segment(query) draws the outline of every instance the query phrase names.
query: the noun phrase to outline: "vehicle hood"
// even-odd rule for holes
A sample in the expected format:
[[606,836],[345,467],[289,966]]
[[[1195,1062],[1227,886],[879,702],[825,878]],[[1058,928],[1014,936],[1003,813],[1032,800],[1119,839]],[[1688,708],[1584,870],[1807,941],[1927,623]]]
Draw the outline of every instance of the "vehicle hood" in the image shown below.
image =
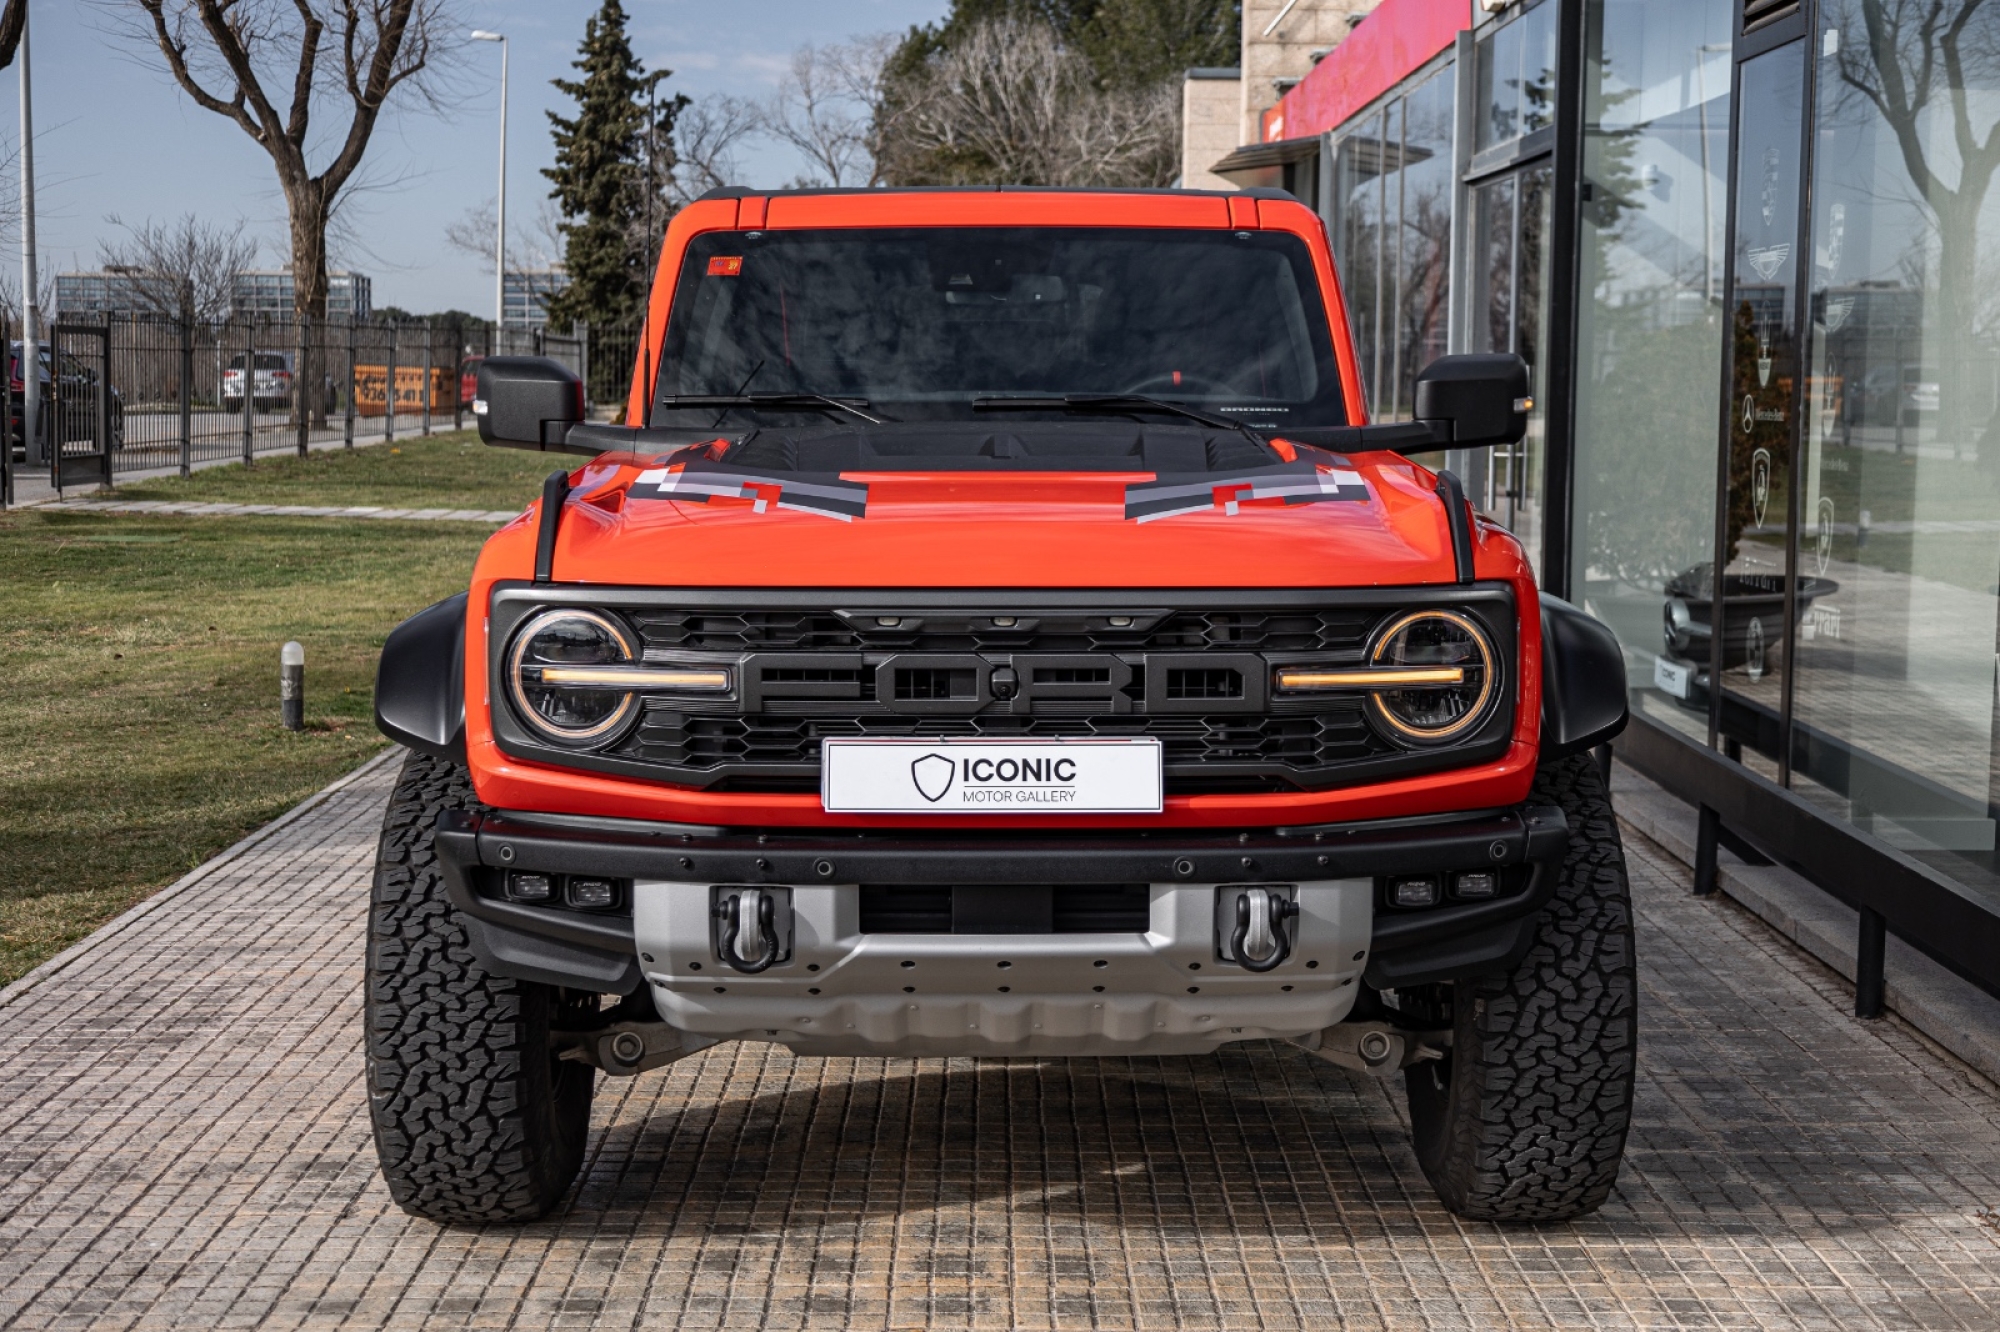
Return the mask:
[[[1322,587],[1449,583],[1455,577],[1449,533],[1434,474],[1392,453],[1337,455],[1302,449],[1284,464],[1233,473],[880,471],[763,474],[672,456],[605,455],[574,473],[553,560],[555,580],[630,585],[762,587]],[[1482,524],[1477,547],[1499,564],[1482,576],[1512,576],[1519,551],[1505,534]],[[516,540],[533,543],[533,511],[510,530]]]

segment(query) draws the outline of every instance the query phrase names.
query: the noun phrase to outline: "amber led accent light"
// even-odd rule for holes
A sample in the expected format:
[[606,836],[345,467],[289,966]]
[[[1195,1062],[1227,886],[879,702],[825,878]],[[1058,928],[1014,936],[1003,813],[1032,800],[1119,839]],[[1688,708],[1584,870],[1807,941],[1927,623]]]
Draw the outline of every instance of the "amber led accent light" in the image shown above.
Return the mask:
[[1283,689],[1340,689],[1438,686],[1443,687],[1463,685],[1466,673],[1461,666],[1414,668],[1385,668],[1339,671],[1300,669],[1279,670],[1276,683]]
[[524,666],[523,674],[543,686],[573,688],[600,688],[622,690],[678,689],[726,691],[732,682],[728,670],[677,669],[638,667]]

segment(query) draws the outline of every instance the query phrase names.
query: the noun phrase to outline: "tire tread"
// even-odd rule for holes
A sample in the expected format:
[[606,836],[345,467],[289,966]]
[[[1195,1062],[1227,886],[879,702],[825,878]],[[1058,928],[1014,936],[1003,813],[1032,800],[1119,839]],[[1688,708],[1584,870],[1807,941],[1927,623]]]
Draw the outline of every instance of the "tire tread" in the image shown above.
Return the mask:
[[371,899],[365,997],[367,1082],[374,1135],[383,1176],[395,1201],[408,1213],[442,1222],[479,1223],[524,1221],[545,1215],[565,1195],[581,1164],[593,1086],[591,1069],[550,1059],[547,1030],[564,1000],[554,989],[491,974],[481,965],[445,892],[431,839],[437,816],[443,809],[480,809],[466,769],[429,755],[409,756],[385,814]]
[[1569,821],[1570,842],[1553,898],[1545,908],[1535,943],[1511,972],[1459,982],[1454,997],[1454,1042],[1446,1087],[1426,1090],[1421,1082],[1436,1075],[1422,1064],[1408,1071],[1419,1161],[1447,1207],[1467,1218],[1506,1222],[1549,1222],[1573,1219],[1601,1207],[1614,1185],[1630,1123],[1636,1071],[1637,983],[1629,887],[1616,819],[1600,770],[1588,754],[1546,762],[1537,773],[1529,803],[1560,805]]

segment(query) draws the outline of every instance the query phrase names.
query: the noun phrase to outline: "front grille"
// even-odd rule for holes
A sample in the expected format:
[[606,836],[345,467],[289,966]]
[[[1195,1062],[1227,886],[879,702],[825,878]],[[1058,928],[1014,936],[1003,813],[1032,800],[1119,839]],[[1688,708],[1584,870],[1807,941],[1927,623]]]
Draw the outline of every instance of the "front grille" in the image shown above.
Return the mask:
[[1070,885],[1019,885],[956,887],[945,885],[860,885],[860,929],[863,934],[941,934],[1142,933],[1151,928],[1149,886],[1142,884]]
[[1240,672],[1226,669],[1170,669],[1166,674],[1166,697],[1171,700],[1216,700],[1240,698],[1244,696],[1244,682]]
[[969,669],[916,669],[900,668],[894,671],[893,696],[900,700],[917,700],[976,699],[976,671]]
[[[723,792],[817,792],[823,743],[832,739],[1152,739],[1162,746],[1164,790],[1175,795],[1321,790],[1479,763],[1505,751],[1510,713],[1503,698],[1463,745],[1414,753],[1373,723],[1363,693],[1286,693],[1272,684],[1277,666],[1361,666],[1376,631],[1418,606],[1450,606],[1482,619],[1503,662],[1513,659],[1513,607],[1504,587],[1249,593],[1212,590],[955,594],[846,591],[798,594],[599,588],[590,600],[631,627],[649,664],[724,667],[733,682],[729,694],[645,697],[631,728],[604,748],[581,752],[547,748],[503,704],[494,716],[502,747],[525,758]],[[506,589],[494,603],[495,697],[506,697],[499,664],[515,631],[538,607],[575,603],[577,590]]]
[[1112,623],[1113,615],[1075,612],[1040,615],[975,615],[962,612],[882,615],[825,611],[643,610],[631,616],[648,652],[842,651],[925,652],[982,651],[1013,652],[1180,651],[1216,648],[1288,652],[1360,651],[1380,612],[1366,607],[1259,611],[1133,612],[1124,626]]
[[1167,769],[1209,764],[1283,765],[1301,774],[1396,752],[1367,725],[1360,702],[1341,698],[1321,712],[1285,715],[1225,714],[934,717],[893,715],[885,711],[841,716],[699,715],[658,700],[649,701],[635,731],[612,751],[620,757],[704,773],[748,765],[818,764],[820,742],[830,738],[906,738],[983,739],[1148,737],[1160,740]]

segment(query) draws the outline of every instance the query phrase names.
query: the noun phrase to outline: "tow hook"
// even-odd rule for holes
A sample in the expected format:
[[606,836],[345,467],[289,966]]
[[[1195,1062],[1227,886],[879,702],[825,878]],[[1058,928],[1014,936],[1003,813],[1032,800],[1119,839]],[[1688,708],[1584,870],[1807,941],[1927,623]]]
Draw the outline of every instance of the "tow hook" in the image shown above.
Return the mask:
[[[717,927],[714,943],[718,959],[741,974],[756,974],[787,958],[790,952],[790,910],[788,890],[748,886],[717,889],[711,912]],[[782,892],[788,899],[781,904],[777,895]]]
[[1452,1043],[1450,1030],[1421,1031],[1398,1028],[1382,1022],[1342,1023],[1293,1041],[1329,1062],[1358,1071],[1382,1075],[1393,1073],[1416,1063],[1443,1058]]
[[[1219,950],[1223,958],[1256,973],[1270,972],[1291,956],[1293,932],[1287,923],[1299,915],[1299,905],[1278,887],[1224,888],[1225,902],[1228,894],[1234,894],[1233,926],[1226,935],[1226,946]],[[1222,925],[1228,921],[1228,915],[1223,913]]]
[[550,1034],[558,1059],[590,1064],[613,1076],[630,1076],[671,1063],[700,1051],[715,1042],[688,1036],[663,1022],[627,1021],[585,1031],[558,1031]]

